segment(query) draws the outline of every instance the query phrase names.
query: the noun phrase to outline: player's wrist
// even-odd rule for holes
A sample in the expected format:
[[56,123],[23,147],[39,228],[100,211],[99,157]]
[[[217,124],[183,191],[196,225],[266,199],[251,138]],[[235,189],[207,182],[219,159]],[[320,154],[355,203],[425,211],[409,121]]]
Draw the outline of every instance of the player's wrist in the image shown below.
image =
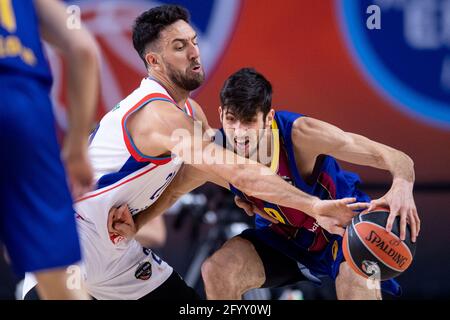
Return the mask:
[[414,183],[414,180],[412,179],[407,178],[403,177],[394,177],[392,185],[393,188],[399,187],[403,188],[407,188],[407,189],[412,191]]
[[320,204],[322,201],[322,200],[316,197],[311,197],[310,205],[310,209],[308,213],[307,211],[306,213],[311,216],[315,219],[316,219],[316,221],[320,214],[319,209]]
[[391,170],[391,173],[393,177],[394,182],[398,181],[398,182],[402,183],[404,181],[411,183],[414,183],[415,178],[414,163],[412,159],[410,157],[403,153],[400,154],[404,157],[402,157],[402,161],[397,161],[397,166],[396,164],[395,169]]
[[64,143],[63,150],[63,154],[65,158],[79,158],[83,157],[87,155],[88,145],[88,139],[83,137],[77,136],[69,135],[65,138]]
[[137,234],[139,231],[149,220],[145,212],[149,211],[148,210],[148,209],[141,212],[140,212],[134,216],[133,215],[134,227],[135,234]]

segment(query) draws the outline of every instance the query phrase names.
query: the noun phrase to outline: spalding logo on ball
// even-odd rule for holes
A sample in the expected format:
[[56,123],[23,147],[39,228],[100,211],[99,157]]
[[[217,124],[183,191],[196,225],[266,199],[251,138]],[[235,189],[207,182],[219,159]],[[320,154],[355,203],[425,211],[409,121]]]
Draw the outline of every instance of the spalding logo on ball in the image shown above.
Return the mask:
[[400,216],[396,217],[391,232],[388,232],[385,228],[390,211],[385,208],[377,208],[369,212],[363,212],[353,218],[351,223],[346,230],[343,241],[343,251],[345,259],[353,270],[360,275],[367,278],[379,279],[383,281],[396,277],[403,272],[411,265],[415,252],[416,244],[411,242],[411,231],[407,225],[405,241],[401,241],[399,237],[400,231]]

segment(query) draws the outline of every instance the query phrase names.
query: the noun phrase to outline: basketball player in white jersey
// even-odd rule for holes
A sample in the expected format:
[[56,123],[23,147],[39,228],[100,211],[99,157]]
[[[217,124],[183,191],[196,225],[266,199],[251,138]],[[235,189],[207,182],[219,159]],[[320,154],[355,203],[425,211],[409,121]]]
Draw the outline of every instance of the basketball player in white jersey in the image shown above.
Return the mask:
[[[215,176],[229,182],[243,191],[256,197],[313,214],[335,213],[337,217],[335,224],[342,223],[343,219],[353,215],[354,197],[333,201],[322,201],[297,189],[271,173],[270,169],[253,161],[224,163],[224,159],[236,159],[235,154],[208,140],[194,143],[194,119],[200,120],[205,130],[209,127],[201,107],[189,97],[189,93],[200,86],[204,78],[195,31],[189,24],[187,11],[179,6],[167,5],[148,10],[138,17],[133,28],[133,44],[146,66],[149,76],[143,79],[139,87],[104,116],[99,125],[90,138],[89,154],[95,174],[96,190],[88,193],[78,199],[75,206],[84,257],[82,272],[88,292],[96,299],[196,299],[196,293],[185,284],[173,269],[150,250],[141,246],[137,241],[110,237],[107,226],[109,208],[127,204],[132,215],[139,213],[153,204],[178,173],[184,161],[210,175],[213,182]],[[173,133],[181,129],[188,134],[181,147],[179,141],[172,138]],[[200,155],[200,161],[191,161],[189,154]],[[24,287],[25,292],[32,286],[28,280]]]

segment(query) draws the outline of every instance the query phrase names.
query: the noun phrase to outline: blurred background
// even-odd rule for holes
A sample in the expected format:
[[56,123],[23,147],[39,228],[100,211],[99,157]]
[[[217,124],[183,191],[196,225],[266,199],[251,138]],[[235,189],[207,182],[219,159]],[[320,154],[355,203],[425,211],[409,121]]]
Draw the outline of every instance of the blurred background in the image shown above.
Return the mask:
[[[65,2],[75,5],[67,12],[73,15],[81,14],[84,23],[96,36],[101,48],[102,66],[102,90],[97,120],[138,86],[146,71],[131,43],[131,27],[135,17],[151,7],[164,3],[176,3],[185,6],[191,13],[192,22],[198,33],[202,59],[207,75],[206,83],[192,95],[203,107],[211,125],[218,127],[219,91],[225,79],[239,68],[250,66],[265,74],[274,87],[274,108],[306,114],[404,151],[414,159],[416,172],[415,199],[422,222],[422,228],[413,265],[397,279],[403,287],[403,299],[429,299],[450,297],[450,231],[450,40],[450,0],[301,0],[272,0],[138,1],[91,0]],[[252,224],[251,220],[235,207],[230,193],[212,185],[206,185],[179,201],[165,217],[168,236],[165,245],[156,251],[202,294],[199,265],[228,238]],[[276,290],[256,290],[246,295],[248,299],[335,299],[333,283],[326,280],[321,288],[304,282],[294,287]],[[55,78],[53,92],[59,131],[63,132],[66,126],[63,63],[56,52],[48,50],[48,56]],[[388,172],[341,163],[347,169],[357,172],[363,180],[362,188],[374,198],[383,195],[390,187],[391,178]],[[0,263],[1,284],[0,297],[11,299],[17,278],[6,272]]]

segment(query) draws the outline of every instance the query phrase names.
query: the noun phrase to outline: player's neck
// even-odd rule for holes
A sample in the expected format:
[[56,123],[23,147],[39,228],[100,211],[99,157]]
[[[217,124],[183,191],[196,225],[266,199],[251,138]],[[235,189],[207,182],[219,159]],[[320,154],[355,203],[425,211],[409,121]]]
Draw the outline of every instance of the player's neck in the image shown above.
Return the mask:
[[171,98],[175,101],[178,106],[182,108],[186,102],[189,96],[190,92],[180,88],[173,83],[173,82],[168,79],[168,77],[162,74],[154,72],[149,72],[149,77],[153,79],[159,83],[168,93]]
[[273,145],[274,142],[273,139],[274,138],[271,129],[269,129],[265,136],[260,142],[260,147],[262,143],[266,143],[267,144],[266,148],[267,152],[263,152],[260,150],[258,150],[258,162],[268,167],[270,167],[274,155],[273,154],[272,150],[274,150]]

